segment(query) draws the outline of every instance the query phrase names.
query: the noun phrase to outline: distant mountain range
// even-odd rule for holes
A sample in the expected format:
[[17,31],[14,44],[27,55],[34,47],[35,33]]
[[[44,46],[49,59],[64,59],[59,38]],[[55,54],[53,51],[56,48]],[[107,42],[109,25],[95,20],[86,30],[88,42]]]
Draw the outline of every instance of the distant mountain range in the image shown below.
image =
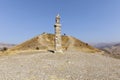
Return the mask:
[[92,45],[97,48],[106,52],[105,56],[106,55],[108,55],[112,57],[119,58],[120,60],[120,43],[101,43],[97,44]]
[[15,44],[11,44],[5,43],[0,42],[0,49],[5,48],[3,47],[10,48],[12,47],[15,46]]

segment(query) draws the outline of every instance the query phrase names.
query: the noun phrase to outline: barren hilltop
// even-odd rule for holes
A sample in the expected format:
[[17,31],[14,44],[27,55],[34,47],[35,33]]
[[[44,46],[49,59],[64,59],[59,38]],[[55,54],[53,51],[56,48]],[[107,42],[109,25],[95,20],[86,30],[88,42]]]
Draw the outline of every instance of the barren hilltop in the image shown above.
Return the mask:
[[[0,59],[0,80],[120,80],[120,63],[119,59],[115,59],[107,56],[103,56],[98,49],[94,48],[86,43],[83,42],[73,37],[63,35],[62,38],[62,46],[64,50],[64,54],[58,54],[50,52],[50,51],[54,50],[54,35],[52,34],[42,34],[40,35],[35,37],[21,44],[9,49],[7,52],[7,53],[11,55],[1,56]],[[19,53],[20,54],[15,54],[15,53]],[[3,54],[5,53],[4,51]]]
[[[9,49],[8,52],[19,51],[17,52],[22,51],[54,51],[54,34],[51,34],[45,33],[43,34],[42,34],[33,38],[22,43],[14,47]],[[85,43],[81,41],[80,40],[75,38],[71,36],[62,35],[62,47],[63,51],[76,51],[87,52],[91,53],[100,52],[100,50],[98,50],[98,49],[91,46],[87,43]]]

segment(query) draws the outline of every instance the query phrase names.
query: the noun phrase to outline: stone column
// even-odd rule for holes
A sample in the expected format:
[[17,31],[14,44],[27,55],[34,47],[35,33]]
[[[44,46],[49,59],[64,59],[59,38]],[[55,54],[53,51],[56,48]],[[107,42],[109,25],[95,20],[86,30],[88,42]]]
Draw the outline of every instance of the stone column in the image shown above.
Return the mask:
[[61,36],[61,29],[60,18],[59,13],[56,17],[56,22],[54,26],[55,30],[55,53],[63,53],[62,47]]

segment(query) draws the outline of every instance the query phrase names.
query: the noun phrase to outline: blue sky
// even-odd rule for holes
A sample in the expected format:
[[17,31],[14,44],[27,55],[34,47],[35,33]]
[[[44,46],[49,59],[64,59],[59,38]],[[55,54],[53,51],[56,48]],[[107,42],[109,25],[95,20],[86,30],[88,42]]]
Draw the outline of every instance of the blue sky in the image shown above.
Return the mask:
[[74,36],[75,37],[85,42],[91,43],[102,42],[120,42],[120,0],[0,0],[0,42],[11,43],[16,43],[18,44],[27,40],[42,33],[43,32],[54,33],[54,31],[55,17],[58,13],[61,15],[62,33],[62,34],[65,33],[68,35]]

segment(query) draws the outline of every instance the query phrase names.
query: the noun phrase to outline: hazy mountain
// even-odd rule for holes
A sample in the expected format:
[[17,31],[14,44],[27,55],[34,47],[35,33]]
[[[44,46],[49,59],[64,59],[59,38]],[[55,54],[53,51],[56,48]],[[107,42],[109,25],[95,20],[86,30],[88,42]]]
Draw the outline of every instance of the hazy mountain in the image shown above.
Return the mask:
[[120,43],[100,43],[95,45],[94,46],[94,47],[99,48],[101,50],[105,51],[107,53],[104,55],[108,55],[112,57],[119,58],[120,60]]
[[101,48],[110,47],[116,44],[119,44],[116,42],[112,42],[110,43],[91,43],[91,45],[97,48]]
[[5,43],[0,42],[0,49],[5,48],[3,47],[10,48],[12,47],[15,46],[15,44],[11,44]]

